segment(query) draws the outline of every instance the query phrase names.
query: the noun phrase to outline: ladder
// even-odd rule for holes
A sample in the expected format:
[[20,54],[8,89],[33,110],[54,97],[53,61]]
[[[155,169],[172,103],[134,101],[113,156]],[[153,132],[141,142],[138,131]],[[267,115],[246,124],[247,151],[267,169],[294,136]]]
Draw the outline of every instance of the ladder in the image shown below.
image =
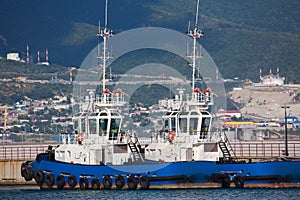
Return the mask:
[[144,160],[137,146],[139,143],[138,138],[134,137],[135,138],[131,138],[129,141],[128,145],[133,155],[133,157],[134,161],[139,162],[144,162]]
[[219,145],[221,152],[222,150],[223,156],[223,160],[227,162],[231,162],[233,161],[233,157],[235,157],[235,154],[229,141],[224,131],[223,134],[221,136],[221,141],[219,141],[218,145]]

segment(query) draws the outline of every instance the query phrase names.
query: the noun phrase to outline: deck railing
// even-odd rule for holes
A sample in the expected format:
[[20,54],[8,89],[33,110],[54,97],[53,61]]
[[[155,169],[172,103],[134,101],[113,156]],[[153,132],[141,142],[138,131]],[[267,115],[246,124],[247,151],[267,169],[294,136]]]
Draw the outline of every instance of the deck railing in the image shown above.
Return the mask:
[[[231,144],[235,153],[237,158],[266,158],[277,157],[281,157],[285,155],[285,145],[284,141],[279,141],[281,142],[232,142]],[[290,141],[288,144],[288,152],[289,156],[294,157],[300,157],[300,141]]]
[[17,161],[24,160],[33,160],[35,159],[37,154],[45,152],[48,148],[48,145],[3,145],[5,146],[0,146],[0,161],[10,161],[15,160],[13,161],[19,160]]
[[[232,148],[237,158],[263,158],[280,157],[285,155],[285,146],[284,141],[269,141],[267,142],[231,142]],[[34,160],[37,154],[45,152],[48,148],[48,145],[4,145],[0,147],[0,161],[21,160]],[[289,156],[294,157],[300,157],[300,141],[290,141],[288,144],[288,152]]]

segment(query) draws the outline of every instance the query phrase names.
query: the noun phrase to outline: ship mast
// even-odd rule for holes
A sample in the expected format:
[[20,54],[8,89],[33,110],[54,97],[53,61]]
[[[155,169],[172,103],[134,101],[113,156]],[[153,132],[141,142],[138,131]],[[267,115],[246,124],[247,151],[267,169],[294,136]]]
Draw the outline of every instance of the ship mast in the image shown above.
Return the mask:
[[204,36],[204,32],[200,29],[198,29],[198,22],[199,8],[199,4],[200,0],[197,0],[197,4],[195,20],[195,26],[193,30],[192,31],[189,27],[188,34],[188,35],[192,37],[193,39],[193,51],[191,55],[188,55],[188,57],[192,59],[191,68],[192,66],[192,90],[194,93],[195,87],[195,76],[196,60],[201,57],[200,56],[198,53],[197,48],[197,39],[199,39]]
[[100,49],[100,40],[98,40],[98,53],[97,58],[101,59],[102,61],[102,92],[104,96],[104,101],[106,98],[106,77],[105,79],[106,71],[106,61],[111,58],[112,58],[110,54],[109,56],[107,45],[107,40],[111,37],[113,36],[113,31],[107,28],[108,20],[108,0],[106,0],[105,7],[105,25],[103,29],[101,31],[100,24],[100,20],[99,23],[99,29],[97,35],[98,38],[102,38],[103,40],[103,53],[101,56]]

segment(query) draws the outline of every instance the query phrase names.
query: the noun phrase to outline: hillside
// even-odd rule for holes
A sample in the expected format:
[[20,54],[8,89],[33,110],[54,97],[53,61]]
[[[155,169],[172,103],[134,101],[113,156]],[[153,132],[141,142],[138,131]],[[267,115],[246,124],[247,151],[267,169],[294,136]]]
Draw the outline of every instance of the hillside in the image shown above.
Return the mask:
[[[271,67],[275,72],[276,66],[280,68],[283,76],[287,76],[288,81],[300,82],[300,55],[300,2],[296,0],[265,0],[245,1],[229,0],[225,1],[213,0],[202,0],[200,9],[201,15],[200,23],[205,33],[203,45],[213,58],[225,78],[239,77],[243,79],[248,78],[258,82],[258,72],[261,67],[266,74]],[[104,0],[91,0],[87,4],[79,0],[49,1],[42,1],[36,0],[28,1],[14,0],[14,1],[1,1],[0,18],[1,27],[0,38],[0,55],[4,56],[8,52],[18,51],[25,58],[26,45],[30,44],[31,60],[36,61],[36,54],[37,50],[49,49],[50,62],[68,66],[79,66],[86,55],[97,43],[95,35],[99,18],[104,23]],[[155,26],[173,29],[185,33],[189,19],[194,21],[195,5],[196,0],[157,0],[151,1],[139,0],[116,1],[112,0],[109,3],[109,26],[117,33],[134,28],[146,26]]]
[[294,88],[286,86],[284,87],[262,87],[246,86],[241,90],[233,90],[226,95],[241,106],[240,110],[245,118],[246,117],[261,119],[268,119],[270,120],[276,118],[281,119],[284,114],[284,110],[280,107],[284,105],[289,105],[291,109],[288,109],[287,114],[293,116],[300,116],[300,103],[297,97],[299,94],[299,88]]
[[[49,98],[52,98],[56,95],[67,96],[69,97],[72,91],[72,87],[68,84],[69,76],[69,72],[68,68],[62,66],[56,65],[50,65],[48,66],[31,64],[21,63],[13,61],[0,60],[0,88],[1,86],[0,95],[0,104],[7,104],[11,105],[19,101],[28,99],[37,100]],[[62,82],[64,79],[66,82],[64,85]],[[73,73],[77,73],[75,69]]]

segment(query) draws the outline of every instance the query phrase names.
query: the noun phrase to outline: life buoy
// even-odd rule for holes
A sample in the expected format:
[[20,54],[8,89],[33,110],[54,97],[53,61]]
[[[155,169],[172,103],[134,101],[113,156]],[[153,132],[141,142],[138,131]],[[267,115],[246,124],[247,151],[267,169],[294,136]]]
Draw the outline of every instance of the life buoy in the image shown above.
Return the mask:
[[100,182],[98,178],[94,178],[91,182],[91,186],[93,190],[99,190],[100,188]]
[[56,181],[57,189],[63,189],[65,185],[65,180],[64,176],[60,175],[56,178]]
[[54,184],[54,178],[53,174],[50,173],[46,175],[46,184],[50,189]]
[[87,178],[85,176],[84,178],[80,178],[79,183],[81,191],[82,190],[87,190],[89,186],[89,183]]
[[76,187],[77,183],[77,180],[75,176],[74,175],[70,175],[69,177],[68,175],[68,184],[70,189],[72,190]]
[[78,142],[81,143],[83,142],[84,138],[83,134],[78,134]]
[[244,186],[244,181],[242,177],[238,176],[234,177],[234,181],[233,179],[236,188],[243,188]]
[[169,132],[168,135],[168,139],[171,141],[173,141],[175,138],[176,133],[174,132]]
[[102,181],[104,189],[111,189],[112,185],[112,181],[110,177],[111,176],[104,176],[103,180]]
[[137,182],[135,177],[133,176],[129,176],[127,181],[128,189],[133,190],[135,190],[137,187]]
[[148,189],[150,185],[149,178],[146,176],[142,176],[140,179],[140,184],[142,189]]
[[44,179],[44,174],[41,170],[37,170],[35,174],[34,178],[40,187],[43,183]]
[[116,189],[122,189],[125,184],[125,181],[123,176],[119,175],[115,178],[115,181]]

